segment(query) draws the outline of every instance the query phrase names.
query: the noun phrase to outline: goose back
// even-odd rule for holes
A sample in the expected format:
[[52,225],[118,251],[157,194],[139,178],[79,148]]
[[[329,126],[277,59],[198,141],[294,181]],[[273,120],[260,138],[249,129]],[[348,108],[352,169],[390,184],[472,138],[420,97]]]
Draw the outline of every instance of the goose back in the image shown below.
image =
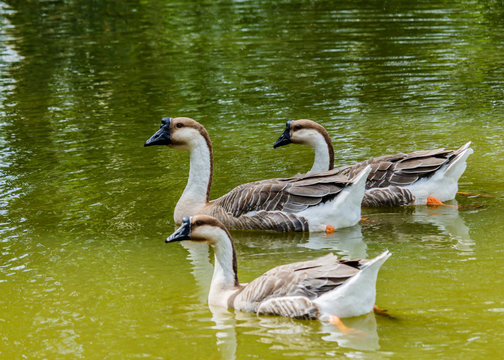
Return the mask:
[[346,187],[354,183],[345,176],[332,171],[322,173],[286,178],[264,180],[240,185],[221,197],[208,203],[199,213],[210,215],[220,219],[226,227],[236,229],[257,229],[279,231],[309,231],[308,220],[304,217],[296,214],[312,207],[331,201]]
[[448,166],[459,155],[470,146],[470,142],[456,150],[446,150],[443,148],[433,150],[419,151],[405,154],[401,153],[393,155],[387,155],[371,159],[352,165],[341,167],[334,169],[337,173],[351,177],[367,166],[371,166],[371,171],[368,176],[366,184],[366,189],[377,188],[385,188],[391,186],[398,186],[403,187],[414,183],[423,178],[427,178],[433,175],[444,166]]
[[[305,318],[316,318],[319,314],[311,301],[343,284],[348,279],[358,273],[362,263],[358,261],[339,260],[332,253],[328,255],[312,260],[279,266],[270,270],[243,287],[239,293],[230,301],[229,306],[238,310],[267,314],[280,314],[285,313],[292,317]],[[284,301],[287,296],[291,300]]]

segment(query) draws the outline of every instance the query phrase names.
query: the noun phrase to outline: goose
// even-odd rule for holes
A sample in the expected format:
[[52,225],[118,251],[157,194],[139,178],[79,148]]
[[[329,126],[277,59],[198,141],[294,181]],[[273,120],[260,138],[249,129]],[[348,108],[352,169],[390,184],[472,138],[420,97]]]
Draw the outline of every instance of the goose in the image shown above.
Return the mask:
[[305,119],[287,121],[285,130],[274,144],[274,148],[292,143],[311,146],[315,151],[315,157],[313,165],[308,174],[314,174],[330,170],[343,175],[352,176],[368,166],[372,168],[367,177],[366,190],[362,205],[375,207],[380,206],[423,205],[445,205],[441,202],[454,199],[458,189],[458,181],[465,170],[467,157],[473,153],[469,142],[456,150],[446,150],[442,148],[433,150],[419,151],[406,154],[401,153],[373,158],[353,165],[345,166],[334,169],[334,152],[332,143],[326,129],[316,122]]
[[190,165],[188,182],[174,209],[174,220],[179,225],[184,217],[199,214],[211,215],[219,219],[227,228],[247,230],[299,231],[309,232],[324,231],[331,232],[338,228],[353,226],[360,221],[361,203],[365,188],[365,181],[371,168],[367,166],[351,178],[340,175],[333,171],[323,172],[318,174],[258,181],[240,185],[221,197],[212,201],[208,201],[211,184],[213,168],[213,150],[209,135],[205,128],[195,120],[185,117],[171,118],[167,117],[162,119],[161,128],[145,142],[144,146],[163,145],[190,152]]
[[220,307],[259,314],[282,316],[301,319],[317,319],[330,322],[345,330],[341,318],[359,316],[371,312],[375,307],[377,273],[381,266],[391,254],[388,250],[370,260],[347,260],[339,259],[331,253],[316,259],[277,266],[247,284],[240,284],[237,274],[237,258],[232,237],[222,222],[215,218],[207,215],[184,216],[181,226],[166,239],[166,243],[188,240],[208,243],[214,250],[215,265],[208,296],[208,306]]

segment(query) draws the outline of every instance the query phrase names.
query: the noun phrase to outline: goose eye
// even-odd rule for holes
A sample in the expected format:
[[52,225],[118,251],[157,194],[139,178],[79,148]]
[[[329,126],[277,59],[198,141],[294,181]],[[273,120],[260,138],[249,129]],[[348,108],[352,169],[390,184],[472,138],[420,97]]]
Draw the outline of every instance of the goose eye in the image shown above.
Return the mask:
[[294,128],[294,130],[299,130],[303,127],[300,125],[295,125]]
[[177,123],[176,126],[178,128],[180,128],[184,126],[182,123]]

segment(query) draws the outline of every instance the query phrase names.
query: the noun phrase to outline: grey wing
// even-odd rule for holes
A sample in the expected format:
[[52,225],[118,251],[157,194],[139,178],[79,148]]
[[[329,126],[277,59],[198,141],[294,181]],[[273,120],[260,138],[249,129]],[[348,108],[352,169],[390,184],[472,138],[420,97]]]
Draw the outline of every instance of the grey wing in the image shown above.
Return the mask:
[[[285,297],[303,297],[309,300],[313,300],[326,292],[334,289],[342,284],[349,278],[356,274],[363,262],[358,261],[339,260],[332,254],[312,260],[279,266],[270,270],[246,285],[234,300],[233,307],[239,310],[254,312],[258,311],[263,302]],[[269,303],[271,307],[273,303]]]
[[390,186],[406,186],[412,184],[422,178],[429,177],[444,166],[450,164],[460,154],[469,147],[470,143],[468,143],[456,150],[446,150],[442,148],[433,150],[422,151],[418,151],[406,154],[389,155],[375,158],[354,165],[342,167],[335,169],[341,174],[350,177],[352,177],[368,165],[370,165],[372,169],[368,177],[366,185],[366,189],[377,188],[382,188]]
[[280,179],[273,179],[244,184],[237,187],[225,195],[213,201],[211,206],[219,206],[227,213],[235,217],[241,216],[250,212],[267,211],[280,211],[288,213],[296,213],[304,210],[309,207],[317,205],[323,202],[331,200],[340,193],[342,189],[352,182],[347,178],[331,171],[314,175],[297,176],[292,178]]
[[235,217],[230,214],[223,208],[219,206],[207,206],[199,212],[216,217],[229,229],[242,230],[257,230],[257,229],[281,232],[305,232],[309,231],[309,225],[307,219],[294,213],[288,213],[277,211],[261,211],[251,214]]
[[301,296],[286,296],[288,297],[271,298],[261,303],[257,310],[257,314],[266,315],[276,315],[300,319],[317,319],[320,315],[318,307],[308,298]]
[[372,188],[365,191],[364,197],[362,202],[362,206],[369,207],[394,206],[402,206],[414,203],[415,198],[411,191],[404,187],[396,186],[390,186],[383,188]]

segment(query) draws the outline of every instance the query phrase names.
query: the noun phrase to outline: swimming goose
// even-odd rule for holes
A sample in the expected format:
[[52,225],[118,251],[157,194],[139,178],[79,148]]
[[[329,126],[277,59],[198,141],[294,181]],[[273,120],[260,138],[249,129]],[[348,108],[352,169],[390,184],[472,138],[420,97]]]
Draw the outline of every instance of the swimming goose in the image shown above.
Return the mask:
[[268,271],[248,284],[240,284],[238,280],[236,254],[232,238],[223,224],[215,218],[207,215],[197,215],[190,217],[184,217],[180,227],[166,239],[167,243],[176,241],[189,240],[208,243],[214,250],[215,261],[214,270],[208,297],[209,306],[218,306],[252,313],[278,315],[301,319],[318,319],[340,325],[340,318],[359,316],[371,312],[375,305],[377,272],[390,254],[389,250],[370,260],[342,260],[331,254],[311,260],[278,266]]
[[366,190],[362,206],[397,206],[411,204],[428,204],[439,205],[443,201],[454,199],[458,189],[458,180],[466,168],[466,158],[474,152],[470,147],[470,141],[457,150],[435,149],[437,150],[418,151],[406,154],[402,153],[378,157],[356,164],[333,169],[334,157],[333,145],[327,132],[324,127],[310,120],[302,119],[303,120],[287,121],[285,130],[275,143],[274,148],[291,143],[307,145],[313,147],[315,151],[314,164],[308,174],[314,174],[320,172],[331,170],[344,175],[351,176],[369,165],[372,169],[367,177]]
[[212,177],[213,163],[213,153],[211,141],[205,128],[193,119],[183,117],[173,118],[163,118],[161,128],[146,142],[144,146],[159,145],[167,145],[172,148],[190,151],[190,167],[187,185],[175,208],[174,219],[176,223],[181,223],[183,217],[198,214],[212,215],[220,220],[229,229],[249,229],[283,231],[331,231],[336,228],[354,226],[360,219],[360,205],[364,194],[365,180],[371,168],[366,166],[355,176],[351,178],[339,175],[332,171],[290,178],[264,180],[240,185],[225,195],[213,201],[208,201]]

